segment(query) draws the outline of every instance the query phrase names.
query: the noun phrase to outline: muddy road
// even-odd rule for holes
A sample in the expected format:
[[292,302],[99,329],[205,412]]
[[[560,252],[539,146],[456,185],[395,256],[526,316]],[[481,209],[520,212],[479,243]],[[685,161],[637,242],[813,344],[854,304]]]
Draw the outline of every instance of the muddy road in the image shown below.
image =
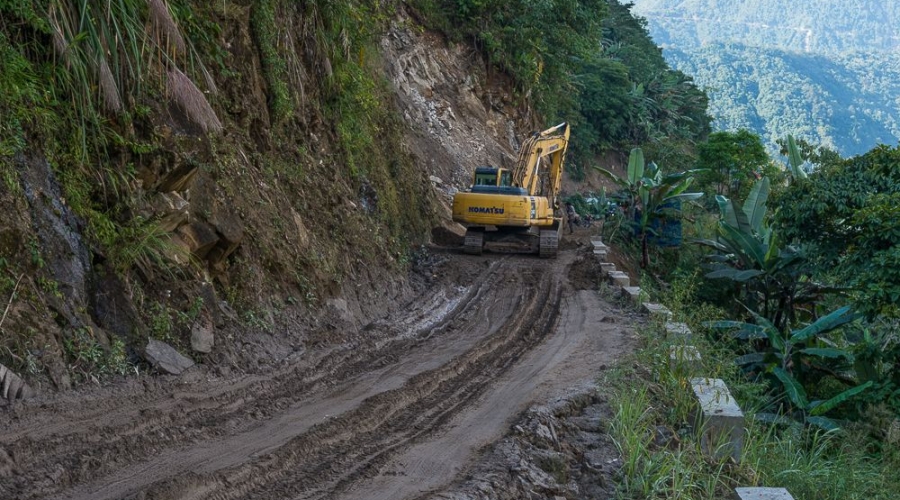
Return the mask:
[[553,261],[521,256],[488,255],[476,258],[440,251],[429,290],[397,311],[354,332],[345,345],[304,351],[268,374],[227,378],[205,376],[163,384],[144,382],[74,397],[65,395],[16,407],[0,434],[0,499],[131,499],[409,499],[430,496],[460,481],[484,448],[508,432],[511,422],[532,402],[544,400],[562,391],[592,382],[602,365],[611,365],[632,347],[631,326],[618,309],[587,288],[594,276],[588,250],[571,246]]

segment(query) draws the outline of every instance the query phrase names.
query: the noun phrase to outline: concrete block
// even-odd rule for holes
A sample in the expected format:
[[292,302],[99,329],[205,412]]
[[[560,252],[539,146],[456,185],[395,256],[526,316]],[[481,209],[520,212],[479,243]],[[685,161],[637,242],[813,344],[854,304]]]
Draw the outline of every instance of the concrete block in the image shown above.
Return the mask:
[[603,243],[601,239],[597,238],[591,238],[591,243],[594,249],[598,249],[608,250],[608,247]]
[[755,487],[751,488],[745,487],[743,488],[736,488],[736,492],[740,500],[793,500],[793,498],[786,488],[771,488]]
[[670,320],[672,315],[671,311],[664,306],[660,304],[652,303],[643,303],[642,306],[644,311],[653,319],[661,319],[666,321]]
[[707,454],[718,458],[729,456],[737,462],[741,460],[744,432],[744,415],[722,379],[694,378],[690,381],[697,404],[694,411],[693,420],[695,427],[700,434],[701,448]]
[[593,252],[594,257],[600,261],[601,262],[606,262],[607,256],[607,252],[608,251],[595,249]]
[[637,306],[639,306],[643,299],[642,298],[643,296],[640,288],[638,287],[626,286],[622,288],[623,295],[627,297],[631,302]]
[[675,346],[670,346],[669,365],[671,371],[675,373],[680,377],[684,377],[691,374],[696,373],[700,366],[700,362],[702,358],[700,353],[695,346],[680,345]]
[[600,264],[601,269],[601,273],[604,277],[605,276],[609,275],[609,273],[616,271],[616,266],[612,263],[607,263],[605,262]]
[[626,287],[630,286],[630,280],[629,276],[625,273],[620,271],[613,271],[609,273],[610,282],[614,285],[619,286]]
[[666,322],[665,329],[667,337],[671,337],[683,340],[690,340],[692,337],[692,332],[688,326],[684,323],[676,322]]

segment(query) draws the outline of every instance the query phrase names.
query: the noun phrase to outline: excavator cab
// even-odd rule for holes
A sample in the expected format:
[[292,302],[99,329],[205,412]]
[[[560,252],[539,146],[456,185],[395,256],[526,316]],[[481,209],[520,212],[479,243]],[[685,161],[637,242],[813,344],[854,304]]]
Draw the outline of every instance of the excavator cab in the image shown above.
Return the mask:
[[512,186],[512,172],[507,169],[485,166],[475,168],[474,179],[470,192],[477,193],[511,194],[522,195],[526,195],[527,191],[523,188],[516,187]]

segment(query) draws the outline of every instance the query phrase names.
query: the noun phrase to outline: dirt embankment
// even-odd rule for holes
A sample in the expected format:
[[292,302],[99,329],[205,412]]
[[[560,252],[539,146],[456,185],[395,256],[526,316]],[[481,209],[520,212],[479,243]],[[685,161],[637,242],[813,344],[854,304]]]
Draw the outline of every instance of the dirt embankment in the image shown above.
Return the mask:
[[[227,54],[214,74],[220,92],[212,100],[225,127],[221,137],[205,137],[168,103],[149,102],[146,117],[134,122],[141,151],[115,151],[111,160],[135,170],[113,187],[95,181],[77,184],[42,155],[40,145],[12,160],[10,173],[22,190],[0,190],[0,211],[11,215],[0,220],[0,328],[0,361],[27,380],[37,394],[89,384],[111,372],[158,369],[144,357],[148,337],[166,341],[191,360],[223,372],[266,373],[283,360],[316,345],[345,343],[345,332],[371,321],[392,305],[420,292],[420,284],[406,276],[408,262],[416,258],[414,245],[426,242],[433,227],[440,226],[435,239],[448,243],[458,228],[448,221],[450,194],[469,183],[470,170],[478,164],[509,164],[521,136],[537,128],[526,102],[514,98],[503,75],[488,76],[484,60],[468,46],[449,44],[437,34],[421,31],[401,8],[380,42],[382,53],[373,56],[366,69],[393,85],[372,96],[392,107],[366,155],[374,166],[354,172],[323,102],[327,53],[316,52],[316,32],[296,18],[278,20],[303,29],[290,30],[297,53],[282,54],[304,71],[296,71],[304,94],[293,119],[279,124],[270,114],[264,70],[252,29],[253,5],[212,4],[202,14],[222,29],[211,41]],[[129,230],[117,235],[76,213],[74,199],[94,211],[108,210],[110,218]],[[101,228],[122,249],[117,254],[96,240]],[[104,354],[120,354],[114,365]],[[159,226],[146,235],[150,220]]]

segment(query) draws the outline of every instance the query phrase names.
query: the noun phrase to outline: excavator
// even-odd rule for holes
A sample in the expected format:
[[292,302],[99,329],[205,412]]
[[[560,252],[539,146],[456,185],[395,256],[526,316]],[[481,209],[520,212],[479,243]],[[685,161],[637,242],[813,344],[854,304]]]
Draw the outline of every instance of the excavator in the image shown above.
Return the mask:
[[471,188],[454,194],[452,206],[452,219],[467,227],[463,251],[468,254],[479,255],[486,249],[494,252],[531,253],[547,258],[556,256],[563,225],[562,218],[555,215],[560,206],[557,197],[560,190],[564,161],[570,134],[569,126],[566,122],[532,135],[522,144],[514,168],[476,167]]

